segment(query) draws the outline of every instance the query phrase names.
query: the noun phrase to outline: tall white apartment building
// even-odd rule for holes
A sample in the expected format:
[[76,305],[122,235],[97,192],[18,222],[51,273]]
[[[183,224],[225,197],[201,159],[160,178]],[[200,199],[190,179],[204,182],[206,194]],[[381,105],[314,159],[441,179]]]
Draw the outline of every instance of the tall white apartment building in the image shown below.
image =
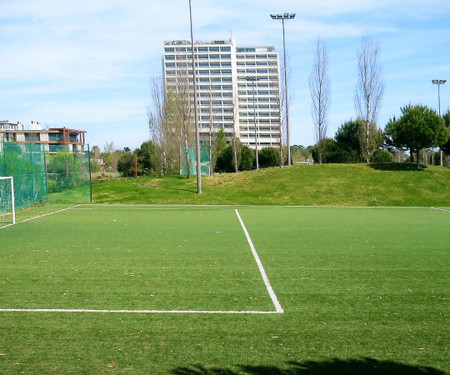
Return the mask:
[[[233,37],[228,41],[207,41],[194,43],[194,51],[196,67],[198,115],[201,140],[207,141],[211,132],[217,133],[220,129],[224,129],[228,139],[235,137],[239,138],[243,144],[254,148],[257,139],[258,148],[269,147],[279,147],[281,139],[281,96],[279,74],[279,58],[273,47],[237,47]],[[190,41],[166,41],[164,46],[163,63],[163,75],[166,93],[169,89],[175,93],[181,84],[189,82],[191,96],[193,95],[192,80],[192,68],[191,45]]]

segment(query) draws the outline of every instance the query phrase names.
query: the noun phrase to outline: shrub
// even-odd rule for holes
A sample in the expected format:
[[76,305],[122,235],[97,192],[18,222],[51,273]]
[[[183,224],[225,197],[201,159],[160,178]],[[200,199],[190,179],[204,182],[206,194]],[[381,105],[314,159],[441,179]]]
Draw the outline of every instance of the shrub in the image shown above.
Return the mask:
[[216,173],[217,172],[225,172],[230,173],[235,171],[234,164],[234,160],[233,149],[231,145],[228,145],[217,157],[215,168]]
[[255,152],[247,146],[245,145],[241,145],[241,159],[240,163],[239,168],[240,171],[251,170],[253,167],[255,160]]
[[394,157],[391,152],[390,152],[386,150],[377,150],[372,154],[371,161],[373,163],[390,163],[394,162]]
[[279,149],[271,147],[268,147],[261,149],[258,154],[259,160],[259,164],[261,168],[279,166],[280,164],[280,154]]
[[122,155],[119,159],[117,163],[117,168],[120,173],[123,177],[131,177],[135,175],[135,155],[130,153],[129,153]]

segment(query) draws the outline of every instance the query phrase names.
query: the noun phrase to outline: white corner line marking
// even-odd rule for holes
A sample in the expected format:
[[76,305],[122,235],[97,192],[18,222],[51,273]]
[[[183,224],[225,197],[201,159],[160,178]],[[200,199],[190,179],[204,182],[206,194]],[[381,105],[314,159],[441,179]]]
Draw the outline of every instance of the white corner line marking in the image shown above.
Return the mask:
[[[38,308],[0,308],[0,312],[4,313],[13,312],[27,312],[31,313],[35,312],[40,313],[105,313],[128,314],[132,313],[137,314],[259,314],[263,315],[278,314],[285,313],[279,302],[271,286],[264,268],[246,228],[241,218],[237,209],[235,209],[236,214],[241,224],[243,230],[246,236],[252,252],[268,292],[277,311],[240,310],[242,311],[200,310],[132,310],[120,309],[116,310],[110,309],[60,309],[56,308],[52,309]],[[60,210],[21,221],[20,223],[51,215],[81,206],[77,205]]]
[[269,281],[268,277],[254,245],[249,234],[241,217],[237,209],[234,210],[240,222],[242,228],[246,237],[251,250],[257,264],[267,290],[276,310],[276,313],[284,313],[284,311],[280,304],[276,295]]
[[20,224],[37,219],[55,214],[68,210],[79,207],[81,205],[75,205],[63,209],[51,212],[33,217],[20,221],[21,222],[16,221],[16,224],[9,224],[5,226],[0,227],[0,229],[4,229],[4,228],[18,224]]

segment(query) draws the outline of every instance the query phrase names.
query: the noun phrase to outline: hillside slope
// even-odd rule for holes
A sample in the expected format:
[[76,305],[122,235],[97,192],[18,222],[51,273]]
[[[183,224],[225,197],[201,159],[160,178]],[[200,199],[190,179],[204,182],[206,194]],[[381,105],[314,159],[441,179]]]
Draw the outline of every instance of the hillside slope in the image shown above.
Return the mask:
[[196,176],[189,179],[182,177],[123,179],[94,185],[94,202],[99,203],[189,204],[224,204],[319,205],[386,206],[450,206],[450,169],[439,167],[429,167],[419,170],[407,164],[391,164],[369,165],[363,164],[325,165],[304,165],[281,168],[271,168],[236,174],[224,174],[202,178],[202,195],[196,194]]

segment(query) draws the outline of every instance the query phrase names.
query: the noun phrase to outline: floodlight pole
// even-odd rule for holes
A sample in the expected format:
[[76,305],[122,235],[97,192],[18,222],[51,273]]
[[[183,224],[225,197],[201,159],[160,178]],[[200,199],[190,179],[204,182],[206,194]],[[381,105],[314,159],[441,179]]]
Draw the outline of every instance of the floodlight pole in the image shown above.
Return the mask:
[[193,79],[193,84],[194,106],[194,121],[196,132],[196,151],[197,173],[197,194],[202,194],[201,171],[200,142],[200,137],[197,116],[197,104],[196,81],[196,72],[195,65],[194,46],[193,27],[192,16],[192,11],[191,0],[189,0],[190,22],[191,46],[192,65]]
[[437,85],[438,89],[438,110],[439,116],[441,116],[440,105],[440,85],[442,85],[446,83],[446,80],[432,80],[432,84],[433,84]]
[[[432,80],[432,84],[437,85],[438,89],[438,110],[439,116],[441,116],[440,105],[440,85],[442,85],[446,83],[446,80],[442,80],[436,79],[437,80]],[[443,166],[443,152],[444,151],[440,150],[440,165]]]
[[289,114],[289,106],[288,87],[287,78],[286,55],[285,32],[285,20],[294,19],[296,15],[295,13],[286,13],[282,14],[270,14],[271,18],[277,20],[282,20],[283,49],[284,74],[285,99],[286,123],[286,131],[287,149],[288,165],[291,166],[290,142],[290,137]]
[[248,76],[247,78],[246,76],[246,80],[250,82],[253,82],[253,91],[252,89],[253,94],[253,98],[254,116],[255,137],[255,147],[256,165],[256,169],[259,170],[259,166],[258,147],[258,142],[257,133],[258,127],[257,129],[256,112],[256,102],[255,97],[256,83],[259,79],[259,77],[251,76],[253,77]]

